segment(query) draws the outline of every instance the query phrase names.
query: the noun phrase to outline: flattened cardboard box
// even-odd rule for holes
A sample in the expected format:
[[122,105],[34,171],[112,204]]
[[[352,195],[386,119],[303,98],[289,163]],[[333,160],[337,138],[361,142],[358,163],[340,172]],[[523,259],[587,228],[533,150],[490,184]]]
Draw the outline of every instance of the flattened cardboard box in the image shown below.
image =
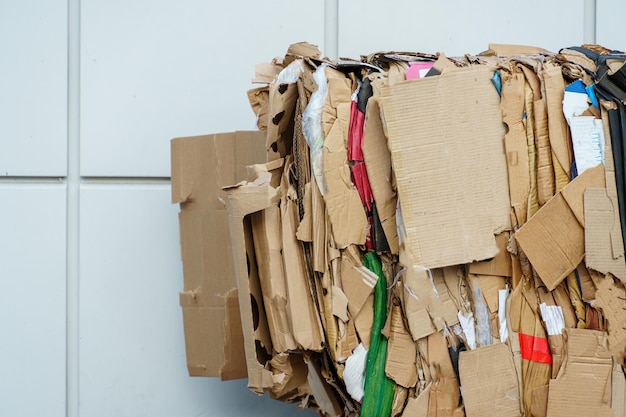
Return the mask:
[[184,288],[180,295],[180,304],[182,308],[188,370],[191,376],[219,376],[223,379],[243,378],[247,376],[243,350],[243,336],[241,331],[238,296],[231,251],[227,212],[223,202],[225,195],[221,188],[245,178],[247,165],[266,161],[265,136],[260,132],[235,132],[173,139],[171,143],[172,203],[180,203],[181,210],[179,214],[180,238],[184,277]]
[[503,139],[505,131],[500,112],[500,97],[491,82],[493,70],[485,66],[460,69],[437,76],[401,82],[383,87],[381,101],[406,234],[406,246],[414,262],[426,268],[434,268],[467,263],[493,258],[498,252],[495,235],[510,228],[510,205]]

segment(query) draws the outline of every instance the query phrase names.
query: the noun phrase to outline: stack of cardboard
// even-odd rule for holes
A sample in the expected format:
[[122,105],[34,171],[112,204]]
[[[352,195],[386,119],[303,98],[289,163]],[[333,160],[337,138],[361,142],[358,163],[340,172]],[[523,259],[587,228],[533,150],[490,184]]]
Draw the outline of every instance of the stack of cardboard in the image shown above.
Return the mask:
[[626,264],[624,254],[624,153],[625,55],[592,45],[563,49],[557,55],[535,47],[493,45],[484,53],[457,58],[419,53],[376,53],[353,60],[328,61],[313,44],[292,44],[285,57],[257,66],[257,88],[248,93],[260,130],[172,140],[172,202],[181,204],[180,225],[185,287],[181,295],[190,375],[248,378],[250,390],[331,416],[598,416],[626,416],[623,364],[626,341]]

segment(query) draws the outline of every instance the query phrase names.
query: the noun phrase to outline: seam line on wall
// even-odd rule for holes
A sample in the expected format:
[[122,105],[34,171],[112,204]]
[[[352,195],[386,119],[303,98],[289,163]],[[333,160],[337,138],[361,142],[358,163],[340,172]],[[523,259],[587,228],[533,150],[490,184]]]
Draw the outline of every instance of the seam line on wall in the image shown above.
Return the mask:
[[80,0],[68,0],[67,5],[68,9],[67,78],[67,167],[66,248],[66,417],[79,417],[79,302],[80,266],[79,255],[80,245],[80,156]]
[[338,42],[339,44],[338,35],[338,0],[325,0],[324,7],[324,55],[331,59],[338,59]]
[[583,19],[583,42],[587,44],[595,44],[597,41],[597,15],[596,11],[597,5],[597,0],[584,0]]

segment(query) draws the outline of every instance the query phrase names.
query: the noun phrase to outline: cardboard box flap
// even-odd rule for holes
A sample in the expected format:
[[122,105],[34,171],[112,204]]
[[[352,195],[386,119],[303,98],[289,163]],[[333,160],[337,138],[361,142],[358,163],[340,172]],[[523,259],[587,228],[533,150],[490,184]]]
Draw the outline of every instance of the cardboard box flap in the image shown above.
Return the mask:
[[[550,381],[547,413],[547,417],[598,416],[608,416],[612,415],[610,408],[611,379],[613,364],[611,356],[607,349],[607,337],[605,333],[598,331],[583,329],[564,329],[566,358],[556,379]],[[571,399],[584,399],[575,402]]]
[[237,132],[178,138],[171,140],[172,199],[172,203],[184,203],[188,206],[217,209],[224,208],[222,187],[246,178],[246,166],[265,162],[267,157],[264,147],[265,133],[253,131],[237,131]]
[[267,156],[264,146],[264,134],[260,132],[234,132],[230,133],[178,138],[171,140],[172,202],[182,204],[179,216],[180,243],[184,278],[184,288],[180,295],[180,304],[182,308],[187,360],[190,376],[220,376],[224,379],[242,378],[246,376],[245,361],[240,349],[243,345],[238,306],[232,302],[237,286],[234,274],[226,207],[221,199],[224,195],[220,187],[245,177],[245,165],[265,161]]
[[461,352],[459,356],[459,373],[466,413],[467,417],[478,417],[490,415],[501,417],[518,417],[522,415],[517,375],[511,351],[505,343],[498,343],[470,351]]
[[504,127],[500,113],[500,98],[491,81],[493,71],[485,66],[464,68],[437,76],[403,82],[383,87],[381,100],[400,202],[407,238],[405,245],[416,263],[428,268],[448,266],[493,258],[498,252],[495,235],[510,228],[510,203],[508,189],[506,160],[503,147]]
[[605,171],[602,164],[598,164],[598,165],[585,171],[583,174],[585,179],[584,181],[573,181],[561,191],[569,207],[582,227],[585,227],[584,201],[583,196],[587,188],[605,188]]
[[554,290],[559,283],[570,273],[574,271],[583,258],[585,251],[585,232],[575,214],[580,212],[581,195],[589,186],[593,187],[602,182],[601,167],[587,170],[577,177],[551,199],[515,233],[515,238],[539,276],[550,291]]

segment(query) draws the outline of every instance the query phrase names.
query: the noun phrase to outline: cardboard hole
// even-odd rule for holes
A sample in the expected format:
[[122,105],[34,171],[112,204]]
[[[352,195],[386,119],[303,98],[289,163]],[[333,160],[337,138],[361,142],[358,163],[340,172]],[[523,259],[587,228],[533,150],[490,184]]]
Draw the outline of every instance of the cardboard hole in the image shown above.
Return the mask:
[[252,294],[250,294],[252,311],[253,321],[253,327],[255,332],[258,328],[259,324],[259,308],[256,300]]
[[284,94],[287,90],[289,86],[289,84],[283,83],[285,84],[280,84],[278,88],[278,92],[281,94]]
[[272,123],[275,125],[278,125],[283,117],[285,113],[285,111],[283,110],[275,115],[272,119]]

